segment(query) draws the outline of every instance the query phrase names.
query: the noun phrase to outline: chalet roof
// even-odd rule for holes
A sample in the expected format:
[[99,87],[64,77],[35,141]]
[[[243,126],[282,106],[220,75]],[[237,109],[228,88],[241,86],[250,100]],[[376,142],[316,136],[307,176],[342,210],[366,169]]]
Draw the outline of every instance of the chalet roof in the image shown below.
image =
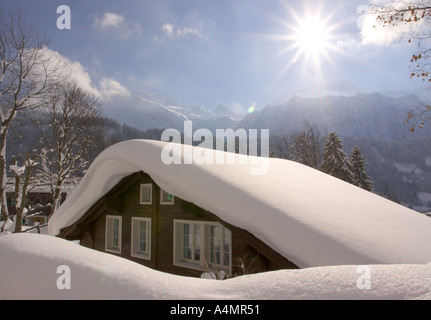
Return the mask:
[[[431,261],[431,220],[426,216],[316,170],[291,161],[235,155],[235,164],[218,164],[217,157],[226,157],[227,153],[213,150],[214,164],[199,164],[189,158],[209,149],[187,146],[179,146],[182,153],[181,164],[164,165],[161,157],[163,149],[171,145],[166,142],[142,140],[131,140],[109,147],[97,157],[78,186],[49,221],[49,232],[57,236],[62,229],[78,221],[86,212],[93,205],[125,177],[135,172],[144,171],[164,190],[211,212],[230,224],[245,229],[300,267],[359,264],[396,264],[427,263]],[[260,175],[253,174],[260,160],[267,161],[267,172]]]

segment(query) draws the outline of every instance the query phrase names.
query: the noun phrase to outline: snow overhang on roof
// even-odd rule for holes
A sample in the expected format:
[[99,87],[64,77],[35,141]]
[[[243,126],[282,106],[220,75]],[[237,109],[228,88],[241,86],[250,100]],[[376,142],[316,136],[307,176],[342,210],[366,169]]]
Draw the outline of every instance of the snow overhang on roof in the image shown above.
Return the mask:
[[[216,159],[226,159],[227,153],[185,145],[180,147],[182,163],[166,165],[160,155],[173,143],[144,140],[130,140],[112,146],[101,153],[95,160],[78,186],[49,221],[49,232],[57,236],[62,229],[78,221],[88,209],[125,177],[133,173],[142,171],[150,175],[161,188],[174,195],[208,210],[227,222],[248,231],[300,267],[358,264],[382,264],[427,263],[431,261],[431,220],[426,216],[311,168],[291,161],[235,155],[235,164],[220,164]],[[214,160],[212,164],[193,161],[190,156],[202,154],[209,151]],[[253,170],[262,163],[258,160],[265,161],[266,171],[260,175],[253,174]]]

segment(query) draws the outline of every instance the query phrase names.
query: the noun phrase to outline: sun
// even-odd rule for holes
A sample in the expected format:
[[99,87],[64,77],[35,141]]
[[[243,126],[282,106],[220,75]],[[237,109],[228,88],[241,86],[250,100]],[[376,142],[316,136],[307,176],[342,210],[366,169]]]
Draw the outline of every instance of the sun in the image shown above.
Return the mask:
[[294,30],[293,40],[296,44],[294,45],[298,47],[300,54],[304,54],[308,57],[318,58],[321,54],[322,55],[326,54],[326,50],[330,47],[330,37],[331,39],[330,29],[326,26],[324,22],[319,19],[315,17],[310,17],[298,22],[298,26]]
[[313,6],[309,2],[305,3],[303,8],[293,7],[290,2],[279,0],[285,9],[287,14],[275,18],[282,27],[277,35],[272,38],[279,43],[276,55],[281,58],[279,61],[284,60],[284,64],[280,64],[280,68],[273,80],[274,85],[278,83],[293,69],[295,73],[295,78],[307,81],[325,82],[325,76],[337,69],[337,61],[340,56],[345,54],[342,44],[343,34],[341,30],[347,20],[336,19],[338,7],[324,7],[322,1],[312,2]]

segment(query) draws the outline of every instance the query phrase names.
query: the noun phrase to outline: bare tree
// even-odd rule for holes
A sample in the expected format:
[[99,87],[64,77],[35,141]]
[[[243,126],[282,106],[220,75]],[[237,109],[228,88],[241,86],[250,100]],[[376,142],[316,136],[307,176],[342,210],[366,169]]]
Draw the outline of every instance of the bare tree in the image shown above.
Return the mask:
[[291,148],[291,137],[287,135],[277,135],[272,137],[271,150],[271,156],[273,157],[285,159],[290,160],[292,159]]
[[271,147],[272,156],[295,161],[311,167],[317,169],[320,164],[322,156],[322,148],[325,140],[321,136],[320,131],[317,126],[306,121],[304,121],[302,125],[302,131],[289,135],[274,136]]
[[[377,21],[375,28],[379,27],[389,29],[393,31],[400,31],[400,37],[405,38],[407,42],[417,44],[416,50],[411,57],[411,67],[410,78],[416,78],[420,79],[424,82],[431,83],[431,65],[430,60],[431,46],[431,0],[399,0],[387,2],[383,5],[373,4],[370,9],[370,14],[375,15]],[[431,107],[426,102],[423,106],[419,106],[416,110],[407,111],[407,122],[412,122],[411,131],[413,132],[418,125],[421,129],[424,124],[424,120],[430,120],[430,113]]]
[[38,127],[41,133],[40,148],[41,167],[40,171],[41,179],[49,184],[53,203],[51,209],[51,214],[59,207],[61,200],[62,187],[64,183],[70,182],[85,171],[89,164],[89,154],[101,144],[96,140],[101,138],[102,125],[100,116],[101,108],[97,98],[84,91],[75,83],[67,83],[57,86],[52,92],[45,106],[47,113],[39,120]]
[[293,156],[293,160],[313,168],[317,169],[321,161],[323,140],[321,137],[320,132],[316,125],[311,124],[306,121],[303,124],[303,130],[299,133],[295,134],[292,140],[291,151]]
[[11,123],[15,118],[18,113],[27,109],[39,107],[39,100],[42,95],[47,92],[54,75],[58,75],[58,64],[52,56],[47,56],[44,49],[48,42],[46,38],[35,31],[33,27],[27,25],[19,11],[13,12],[11,10],[7,16],[0,10],[0,121],[1,125],[0,132],[0,175],[1,209],[2,217],[6,220],[8,216],[6,198],[6,140]]

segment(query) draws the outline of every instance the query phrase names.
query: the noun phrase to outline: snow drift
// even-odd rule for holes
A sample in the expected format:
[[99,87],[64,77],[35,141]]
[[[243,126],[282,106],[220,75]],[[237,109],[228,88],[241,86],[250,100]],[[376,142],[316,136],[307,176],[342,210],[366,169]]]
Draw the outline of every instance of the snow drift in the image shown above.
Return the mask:
[[[227,222],[250,232],[300,267],[312,267],[336,265],[381,264],[423,264],[431,261],[431,219],[414,211],[313,169],[294,162],[278,159],[268,159],[268,172],[263,175],[251,175],[251,169],[259,163],[256,157],[237,155],[235,164],[198,164],[187,158],[190,154],[203,153],[206,149],[182,145],[182,164],[165,165],[161,160],[162,151],[168,142],[140,140],[132,140],[114,145],[100,154],[93,163],[79,185],[49,221],[49,230],[52,235],[58,235],[61,229],[74,223],[98,200],[126,176],[138,171],[143,171],[151,176],[158,185],[169,193],[195,204],[215,214]],[[214,159],[218,156],[226,157],[226,153],[214,150]],[[239,158],[245,159],[246,164],[240,163]]]
[[[48,235],[27,234],[0,235],[0,299],[120,299],[195,300],[204,299],[208,300],[225,299],[231,300],[324,299],[431,299],[431,265],[369,265],[369,288],[361,287],[363,274],[357,266],[341,266],[323,267],[294,270],[284,270],[244,276],[222,281],[182,277],[156,271],[113,255],[88,249],[71,242]],[[64,275],[60,266],[67,266],[70,270],[70,287],[60,290],[57,285]]]

